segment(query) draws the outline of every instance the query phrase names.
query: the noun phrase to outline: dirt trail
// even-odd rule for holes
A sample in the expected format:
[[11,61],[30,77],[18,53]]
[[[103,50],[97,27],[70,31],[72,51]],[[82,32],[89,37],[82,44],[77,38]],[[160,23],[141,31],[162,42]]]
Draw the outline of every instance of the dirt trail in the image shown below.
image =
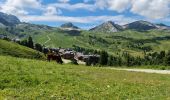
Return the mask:
[[140,72],[151,73],[164,74],[170,74],[170,70],[160,70],[146,69],[134,69],[120,68],[110,68],[116,70],[121,70],[135,72]]
[[45,41],[44,44],[48,43],[51,39],[47,34],[48,41],[47,39],[46,43]]

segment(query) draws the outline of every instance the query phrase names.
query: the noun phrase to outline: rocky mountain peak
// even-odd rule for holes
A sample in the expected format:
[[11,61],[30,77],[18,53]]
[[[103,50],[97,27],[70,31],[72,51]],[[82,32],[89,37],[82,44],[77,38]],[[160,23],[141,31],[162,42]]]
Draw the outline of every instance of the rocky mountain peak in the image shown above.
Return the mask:
[[116,24],[112,21],[108,21],[106,22],[105,22],[102,24],[91,29],[90,30],[90,31],[94,31],[107,32],[117,32],[123,29],[122,28],[120,25]]
[[70,28],[75,29],[79,29],[79,28],[70,22],[63,24],[59,27],[64,28]]
[[17,17],[13,15],[7,14],[0,12],[0,23],[6,26],[12,26],[16,25],[20,23],[20,21]]
[[146,21],[140,20],[141,21],[137,21],[124,25],[125,30],[126,29],[131,29],[141,31],[145,31],[153,29],[157,29],[156,25],[152,23]]

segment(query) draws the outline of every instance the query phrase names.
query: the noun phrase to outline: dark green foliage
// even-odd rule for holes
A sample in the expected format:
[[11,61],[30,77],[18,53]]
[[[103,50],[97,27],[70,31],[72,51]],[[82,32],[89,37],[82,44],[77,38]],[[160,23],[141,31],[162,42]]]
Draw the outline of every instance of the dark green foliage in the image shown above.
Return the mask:
[[166,57],[166,64],[170,66],[170,51],[168,51],[168,53]]
[[112,55],[110,57],[109,55],[108,62],[108,66],[113,66],[114,59]]
[[10,41],[10,38],[9,37],[5,35],[2,39],[8,41]]
[[86,60],[87,61],[85,61],[87,66],[93,65],[93,66],[98,64],[100,59],[100,58],[94,55],[93,56],[89,56]]
[[31,36],[29,36],[28,41],[28,47],[33,48],[34,48],[34,44]]
[[73,44],[73,49],[78,52],[83,52],[85,54],[100,54],[100,51],[95,50],[93,49],[89,49],[81,47],[74,45]]
[[144,50],[144,58],[139,56],[135,57],[128,52],[123,52],[123,54],[119,55],[118,53],[117,56],[110,55],[105,51],[99,51],[90,49],[86,49],[78,46],[73,45],[74,49],[75,50],[79,52],[84,52],[86,54],[100,54],[100,58],[99,62],[91,62],[94,60],[90,60],[90,58],[86,60],[86,64],[87,66],[99,64],[101,65],[116,66],[134,66],[151,65],[170,65],[170,51],[167,53],[164,51],[149,53],[145,52],[148,50]]
[[19,43],[24,46],[28,46],[28,44],[27,40],[23,40]]
[[122,64],[122,58],[120,57],[115,57],[111,55],[110,55],[108,59],[108,66],[121,66]]
[[118,65],[121,66],[122,66],[122,58],[120,56],[118,59]]
[[108,53],[105,51],[101,51],[99,64],[102,65],[107,65],[108,61]]
[[170,65],[170,52],[166,53],[165,51],[160,51],[162,52],[155,52],[146,54],[143,60],[141,58],[142,61],[140,62],[144,62],[140,64],[147,65]]
[[26,40],[26,39],[21,41],[20,44],[24,46],[26,46],[33,49],[34,48],[34,44],[32,39],[33,38],[29,36],[28,40]]
[[35,45],[35,49],[41,52],[43,51],[43,48],[41,44],[37,43]]

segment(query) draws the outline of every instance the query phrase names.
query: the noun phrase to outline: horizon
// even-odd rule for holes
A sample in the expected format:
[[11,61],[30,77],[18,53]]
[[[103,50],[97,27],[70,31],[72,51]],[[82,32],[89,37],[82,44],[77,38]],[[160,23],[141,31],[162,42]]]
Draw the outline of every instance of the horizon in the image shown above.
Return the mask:
[[[137,0],[139,1],[131,0],[81,0],[77,1],[73,0],[1,0],[0,3],[0,12],[1,12],[14,15],[18,17],[22,22],[27,22],[35,24],[48,25],[48,26],[57,27],[65,23],[70,22],[79,27],[83,29],[89,29],[101,24],[102,23],[108,21],[112,21],[116,23],[116,24],[125,25],[125,24],[140,20],[148,21],[152,23],[158,23],[156,24],[162,23],[166,25],[170,26],[170,0]],[[154,6],[157,5],[156,7]]]
[[[34,23],[30,23],[33,24],[42,25],[46,25],[52,27],[58,27],[58,28],[62,25],[64,24],[71,23],[75,26],[79,27],[81,29],[88,30],[95,27],[100,25],[106,22],[109,22],[107,21],[97,24],[95,25],[97,26],[90,27],[87,29],[81,27],[77,24],[76,24],[73,22],[67,22],[59,24],[57,25],[59,26],[53,26],[45,24]],[[152,23],[155,24],[163,24],[170,27],[170,25],[167,25],[163,23]],[[146,21],[144,20],[136,20],[139,21]],[[124,24],[120,26],[126,25],[126,24]],[[118,25],[120,24],[116,23],[114,24],[118,24]],[[110,21],[113,22],[115,21]],[[130,23],[126,23],[128,24]],[[135,22],[135,21],[134,20],[134,22]],[[133,23],[133,22],[132,21],[132,23]]]

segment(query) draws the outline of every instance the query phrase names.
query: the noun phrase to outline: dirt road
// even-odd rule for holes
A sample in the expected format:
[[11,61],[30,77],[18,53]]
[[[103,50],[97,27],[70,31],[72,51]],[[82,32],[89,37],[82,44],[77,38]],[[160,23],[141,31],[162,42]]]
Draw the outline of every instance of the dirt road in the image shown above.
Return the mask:
[[134,69],[120,68],[110,68],[116,70],[121,70],[135,72],[140,72],[151,73],[164,74],[170,74],[170,70],[160,70],[146,69]]

